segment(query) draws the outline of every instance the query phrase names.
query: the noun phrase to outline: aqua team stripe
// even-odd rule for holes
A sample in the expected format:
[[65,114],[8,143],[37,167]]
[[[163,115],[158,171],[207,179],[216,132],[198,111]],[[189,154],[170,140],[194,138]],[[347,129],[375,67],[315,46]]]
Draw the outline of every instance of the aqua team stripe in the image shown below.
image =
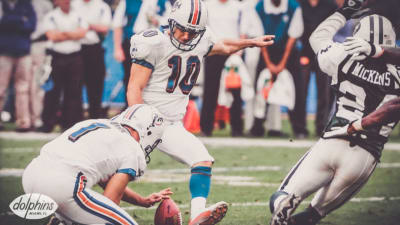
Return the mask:
[[88,212],[106,220],[113,224],[126,225],[138,225],[132,221],[114,208],[104,203],[99,201],[92,196],[87,192],[86,193],[85,188],[86,178],[81,171],[77,177],[76,181],[73,196],[76,203],[83,209]]
[[128,174],[131,178],[132,180],[135,179],[136,175],[136,171],[134,169],[130,168],[125,168],[123,169],[119,169],[115,172],[118,173],[123,173]]

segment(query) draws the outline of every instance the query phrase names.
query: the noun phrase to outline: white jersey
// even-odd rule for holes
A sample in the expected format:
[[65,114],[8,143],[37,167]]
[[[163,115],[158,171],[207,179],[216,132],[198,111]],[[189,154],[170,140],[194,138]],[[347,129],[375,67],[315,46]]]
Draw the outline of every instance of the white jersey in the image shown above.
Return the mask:
[[83,172],[87,178],[87,186],[90,187],[100,181],[106,182],[110,177],[116,173],[125,173],[130,175],[132,180],[142,175],[146,165],[145,158],[139,143],[124,129],[118,124],[106,119],[99,120],[87,120],[76,124],[54,140],[44,145],[40,152],[40,156],[44,156],[75,169],[76,171]]
[[181,120],[185,114],[190,92],[195,84],[198,77],[203,59],[211,50],[214,43],[214,38],[211,32],[207,29],[197,46],[192,51],[183,51],[178,49],[171,43],[169,34],[166,30],[162,30],[150,29],[132,36],[131,41],[131,51],[132,62],[145,66],[153,70],[150,78],[145,88],[142,93],[144,103],[154,106],[164,115],[167,120]]

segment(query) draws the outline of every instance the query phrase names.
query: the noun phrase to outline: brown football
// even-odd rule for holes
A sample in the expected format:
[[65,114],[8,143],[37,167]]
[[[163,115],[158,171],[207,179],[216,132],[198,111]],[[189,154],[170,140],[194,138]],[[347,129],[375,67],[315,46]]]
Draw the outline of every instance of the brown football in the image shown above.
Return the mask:
[[157,225],[182,225],[182,218],[181,213],[178,207],[174,201],[170,198],[162,201],[159,205],[156,211],[154,219],[154,224]]

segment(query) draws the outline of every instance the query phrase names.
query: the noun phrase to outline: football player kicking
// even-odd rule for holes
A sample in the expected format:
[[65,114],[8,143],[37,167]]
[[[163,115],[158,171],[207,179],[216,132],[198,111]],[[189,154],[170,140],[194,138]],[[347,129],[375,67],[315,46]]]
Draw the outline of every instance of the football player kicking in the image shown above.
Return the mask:
[[186,111],[190,93],[197,80],[204,57],[215,54],[231,54],[247,47],[263,47],[273,44],[273,34],[251,39],[229,40],[215,41],[211,31],[206,27],[207,21],[207,11],[206,4],[201,0],[177,0],[173,6],[169,19],[169,26],[144,31],[131,37],[131,52],[132,62],[131,73],[127,93],[128,105],[144,103],[154,106],[162,113],[165,119],[166,127],[161,142],[158,146],[160,150],[175,159],[191,167],[191,175],[189,183],[189,189],[191,193],[191,211],[189,225],[201,224],[205,225],[218,223],[225,215],[228,205],[223,201],[206,208],[206,200],[210,191],[211,175],[211,167],[214,161],[201,141],[185,129],[181,121]]
[[[63,224],[77,223],[82,224],[112,224],[137,225],[134,219],[119,206],[121,200],[144,207],[149,207],[172,194],[169,188],[160,191],[144,197],[127,187],[128,182],[134,180],[142,175],[146,167],[146,155],[159,143],[164,126],[163,119],[155,108],[143,104],[139,104],[128,108],[121,114],[110,120],[106,119],[88,120],[78,123],[55,139],[43,146],[38,157],[32,160],[25,170],[22,178],[22,182],[25,193],[39,193],[51,197],[58,205],[55,221],[63,221]],[[104,190],[103,195],[91,189],[95,184],[99,184]]]
[[[400,96],[400,89],[399,76],[394,66],[389,64],[381,58],[370,57],[360,61],[356,61],[357,55],[352,55],[347,52],[344,44],[336,43],[332,41],[334,35],[345,23],[355,13],[361,8],[363,0],[345,0],[344,6],[320,24],[311,36],[310,41],[312,48],[317,54],[318,63],[322,71],[332,77],[332,85],[337,94],[336,111],[321,138],[297,163],[288,174],[277,191],[270,197],[270,207],[272,214],[271,225],[315,225],[325,216],[345,203],[358,192],[367,181],[377,165],[384,146],[395,124],[389,120],[379,126],[367,127],[363,128],[361,118],[368,115],[386,102]],[[355,28],[353,36],[384,47],[394,47],[396,38],[392,25],[385,17],[375,14],[362,18]],[[298,205],[311,194],[317,192],[308,208],[301,212],[292,216]],[[348,133],[349,126],[359,131]],[[370,55],[377,57],[377,50]]]

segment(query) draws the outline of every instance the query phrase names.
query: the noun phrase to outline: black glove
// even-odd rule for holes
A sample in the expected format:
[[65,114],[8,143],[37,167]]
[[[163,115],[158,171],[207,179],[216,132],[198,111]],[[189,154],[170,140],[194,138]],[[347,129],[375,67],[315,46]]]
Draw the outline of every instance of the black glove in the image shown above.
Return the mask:
[[353,14],[357,13],[362,7],[364,0],[345,0],[342,7],[337,10],[340,13],[345,16],[346,19],[348,20],[352,18]]

